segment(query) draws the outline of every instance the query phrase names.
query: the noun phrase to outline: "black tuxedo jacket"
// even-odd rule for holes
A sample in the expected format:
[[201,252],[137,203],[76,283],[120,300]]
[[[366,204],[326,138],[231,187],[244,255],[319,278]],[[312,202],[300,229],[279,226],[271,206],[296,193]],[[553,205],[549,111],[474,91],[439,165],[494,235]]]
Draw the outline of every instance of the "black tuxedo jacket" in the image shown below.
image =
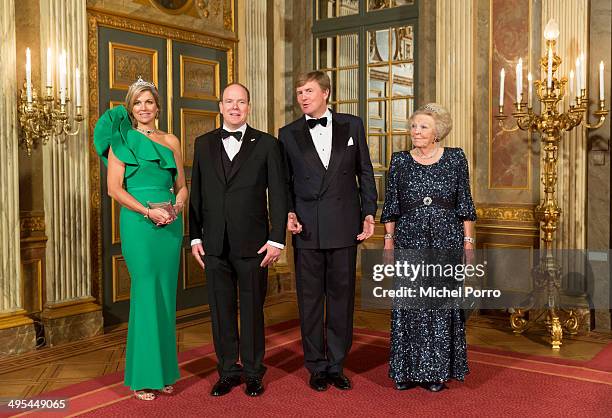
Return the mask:
[[279,134],[288,176],[289,194],[288,204],[289,210],[296,213],[303,228],[302,232],[294,236],[294,244],[295,248],[318,249],[340,248],[358,244],[356,237],[362,230],[362,222],[366,215],[375,215],[377,194],[369,152],[361,119],[352,115],[332,112],[332,151],[327,171],[319,158],[304,116],[280,129]]
[[224,173],[222,156],[223,146],[219,128],[197,138],[195,142],[190,200],[189,223],[190,239],[202,239],[205,254],[219,256],[223,250],[224,237],[226,232],[233,254],[242,257],[256,257],[259,249],[269,240],[284,244],[287,218],[287,201],[284,168],[279,143],[273,136],[247,126],[239,153],[234,158],[231,172],[227,179]]

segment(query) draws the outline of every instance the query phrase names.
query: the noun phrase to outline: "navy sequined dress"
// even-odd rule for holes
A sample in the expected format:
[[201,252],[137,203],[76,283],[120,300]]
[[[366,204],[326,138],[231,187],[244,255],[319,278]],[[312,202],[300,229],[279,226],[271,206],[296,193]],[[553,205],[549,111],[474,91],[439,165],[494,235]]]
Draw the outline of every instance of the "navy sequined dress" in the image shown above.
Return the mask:
[[[430,165],[418,164],[408,151],[394,153],[392,157],[381,222],[395,222],[394,243],[396,249],[429,249],[462,251],[464,243],[464,220],[476,221],[476,214],[470,191],[467,159],[462,149],[445,147],[439,161]],[[459,309],[407,309],[395,304],[392,312],[391,321],[390,377],[397,382],[442,382],[452,379],[463,380],[468,371],[464,313]],[[422,203],[427,197],[433,201],[428,205]]]

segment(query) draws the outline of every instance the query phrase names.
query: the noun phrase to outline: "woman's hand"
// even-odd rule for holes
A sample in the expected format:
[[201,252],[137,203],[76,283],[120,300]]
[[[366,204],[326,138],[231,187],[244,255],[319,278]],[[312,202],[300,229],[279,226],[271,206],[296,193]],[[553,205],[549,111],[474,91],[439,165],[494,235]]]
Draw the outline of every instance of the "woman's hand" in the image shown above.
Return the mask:
[[177,217],[181,214],[184,208],[184,203],[181,201],[177,200],[174,206],[174,210]]
[[473,243],[465,241],[464,244],[464,264],[469,265],[473,264],[474,262],[475,257],[474,252],[475,248]]
[[385,239],[384,241],[383,256],[383,262],[384,264],[388,264],[390,265],[394,263],[394,240],[392,239]]
[[169,213],[165,210],[160,208],[154,209],[148,209],[148,218],[154,223],[158,226],[162,225],[166,225],[170,223],[176,219],[176,217],[174,217]]

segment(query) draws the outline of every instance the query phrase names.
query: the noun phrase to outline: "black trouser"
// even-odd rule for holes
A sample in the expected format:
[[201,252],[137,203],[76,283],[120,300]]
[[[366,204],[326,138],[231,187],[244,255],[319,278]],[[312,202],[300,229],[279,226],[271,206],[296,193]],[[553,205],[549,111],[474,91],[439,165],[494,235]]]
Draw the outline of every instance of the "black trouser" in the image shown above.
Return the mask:
[[[205,268],[212,321],[213,338],[216,355],[218,359],[218,371],[221,376],[243,375],[262,377],[266,370],[263,363],[265,351],[264,318],[263,309],[267,288],[267,268],[261,268],[260,264],[264,256],[243,258],[233,256],[229,245],[225,245],[224,253],[220,256],[205,256]],[[240,311],[240,337],[238,332],[237,313],[237,288],[239,289]],[[239,355],[242,365],[238,364]]]
[[296,282],[305,366],[311,373],[326,371],[330,373],[342,372],[344,360],[351,348],[352,340],[357,246],[335,249],[295,249]]

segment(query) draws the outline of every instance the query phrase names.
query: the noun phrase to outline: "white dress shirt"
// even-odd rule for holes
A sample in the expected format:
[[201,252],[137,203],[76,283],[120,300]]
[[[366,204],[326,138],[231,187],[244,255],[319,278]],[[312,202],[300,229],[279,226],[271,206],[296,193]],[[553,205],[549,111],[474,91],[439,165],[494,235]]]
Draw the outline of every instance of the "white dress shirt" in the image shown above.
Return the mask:
[[[322,163],[327,170],[331,156],[332,144],[332,116],[331,112],[328,108],[322,117],[327,117],[327,123],[325,127],[318,123],[313,129],[309,129],[317,152]],[[306,120],[315,119],[315,118],[305,115]]]
[[[223,129],[229,132],[236,132],[240,131],[242,134],[241,140],[239,141],[233,136],[231,135],[224,139],[222,141],[224,148],[231,162],[240,150],[243,141],[246,140],[245,134],[247,127],[246,123],[236,130],[228,129],[224,123],[223,125]],[[273,241],[268,241],[267,243],[275,247],[280,249],[284,249],[284,245]],[[199,239],[193,239],[190,244],[193,246],[197,244],[201,244],[203,242]]]
[[246,123],[236,130],[232,130],[227,128],[225,124],[223,125],[223,129],[229,132],[241,132],[242,136],[240,141],[235,138],[235,137],[231,135],[224,139],[222,141],[224,148],[231,162],[240,150],[242,144],[242,140],[244,140],[244,135],[247,128],[247,124]]

